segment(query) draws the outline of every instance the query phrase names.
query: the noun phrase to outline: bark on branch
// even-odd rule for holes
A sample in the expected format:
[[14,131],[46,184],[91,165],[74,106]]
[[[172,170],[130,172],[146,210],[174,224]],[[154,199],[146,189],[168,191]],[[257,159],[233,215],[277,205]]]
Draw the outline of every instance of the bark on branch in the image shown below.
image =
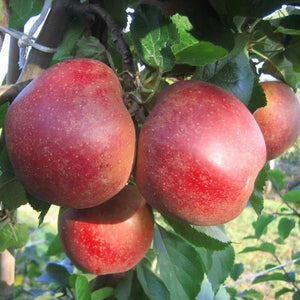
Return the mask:
[[[58,0],[54,2],[54,3],[48,15],[41,31],[37,39],[37,43],[52,48],[56,48],[60,44],[67,29],[71,20],[71,17],[66,10],[65,5],[68,1],[64,0]],[[30,52],[25,65],[18,80],[19,82],[28,80],[32,79],[36,77],[44,70],[48,68],[53,56],[53,53],[46,53],[36,49],[32,48]]]
[[12,102],[14,99],[24,88],[26,86],[31,82],[31,80],[27,80],[14,84],[1,86],[0,89],[0,105],[6,102]]
[[83,17],[89,20],[95,20],[95,17],[98,16],[102,18],[105,22],[109,31],[110,31],[114,42],[118,51],[122,58],[123,68],[123,78],[125,86],[125,91],[130,92],[136,89],[135,78],[136,80],[136,67],[133,61],[130,49],[129,48],[122,35],[122,33],[118,26],[114,20],[106,10],[96,4],[88,3],[79,3],[74,1],[70,1],[66,6],[69,12],[77,16]]
[[[13,85],[8,85],[0,87],[0,105],[8,101],[11,102],[24,87],[33,79],[42,73],[46,69],[48,68],[53,57],[53,53],[46,53],[36,49],[32,48],[29,54],[24,67],[18,79],[17,84]],[[53,48],[58,47],[69,25],[72,18],[65,8],[66,4],[70,1],[64,0],[56,0],[54,3],[48,15],[41,31],[37,39],[37,43]]]

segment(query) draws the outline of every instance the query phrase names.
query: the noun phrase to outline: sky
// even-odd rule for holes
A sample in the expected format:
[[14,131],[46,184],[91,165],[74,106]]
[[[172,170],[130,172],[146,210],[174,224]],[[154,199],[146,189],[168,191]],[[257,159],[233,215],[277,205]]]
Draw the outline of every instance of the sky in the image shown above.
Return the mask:
[[0,53],[0,83],[2,82],[4,78],[7,71],[8,63],[8,58],[9,42],[9,38],[6,34],[4,41],[1,52]]
[[[9,43],[9,39],[10,41],[9,35],[6,34],[5,37],[4,41],[0,54],[0,84],[1,84],[7,72],[8,65],[8,61]],[[32,17],[25,25],[24,28],[24,32],[27,33],[28,33],[32,25],[38,17],[39,16],[34,16],[36,17]],[[41,27],[42,26],[40,26],[35,35],[35,37],[38,33]]]

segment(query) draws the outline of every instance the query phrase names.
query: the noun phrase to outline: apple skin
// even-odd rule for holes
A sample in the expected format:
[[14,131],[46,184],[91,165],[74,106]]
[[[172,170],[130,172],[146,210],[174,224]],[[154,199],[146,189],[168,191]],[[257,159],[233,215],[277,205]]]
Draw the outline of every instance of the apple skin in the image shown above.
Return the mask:
[[147,205],[144,199],[135,187],[127,186],[110,200],[96,207],[78,210],[70,208],[61,214],[58,221],[58,226],[59,234],[64,250],[72,262],[81,269],[94,274],[100,275],[124,272],[132,268],[144,257],[150,246],[153,238],[154,228],[154,222],[151,210]]
[[133,122],[122,100],[122,89],[117,76],[107,65],[95,60],[82,58],[62,62],[46,70],[20,93],[9,108],[5,123],[5,134],[8,152],[14,170],[17,177],[29,193],[47,202],[62,206],[77,208],[85,208],[95,206],[109,199],[120,191],[126,185],[132,169],[135,153],[135,130]]
[[295,143],[300,133],[300,105],[296,95],[290,87],[284,83],[277,81],[272,81],[270,82],[262,82],[261,85],[266,96],[267,105],[255,111],[254,116],[261,129],[265,139],[267,150],[267,159],[270,160],[280,156],[282,154]]
[[214,85],[200,81],[188,80],[178,82],[166,88],[159,94],[156,104],[142,127],[139,138],[136,172],[135,177],[138,188],[148,203],[160,212],[174,218],[198,225],[207,226],[225,223],[239,215],[245,206],[253,190],[256,177],[266,162],[266,148],[263,136],[255,119],[243,103],[226,91]]

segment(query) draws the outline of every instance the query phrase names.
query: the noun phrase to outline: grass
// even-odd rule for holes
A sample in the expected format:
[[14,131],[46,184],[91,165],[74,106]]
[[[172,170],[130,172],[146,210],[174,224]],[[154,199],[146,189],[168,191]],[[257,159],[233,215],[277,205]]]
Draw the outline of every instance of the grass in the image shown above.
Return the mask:
[[[283,264],[291,260],[292,254],[300,250],[299,227],[297,223],[295,227],[288,238],[281,244],[278,243],[278,220],[271,222],[266,231],[259,240],[245,237],[253,236],[255,231],[251,224],[258,218],[251,207],[247,207],[240,216],[226,225],[226,230],[227,234],[232,241],[236,254],[235,263],[243,263],[244,267],[244,271],[240,278],[244,278],[265,270],[270,265],[276,265]],[[265,300],[270,299],[275,299],[275,292],[285,287],[289,287],[292,288],[292,285],[283,281],[276,281],[254,284],[250,280],[234,286],[238,291],[242,291],[251,289],[255,289],[263,294]],[[263,242],[268,242],[276,245],[276,252],[277,260],[272,254],[258,251],[246,253],[239,253],[246,247],[253,247],[258,246]],[[264,212],[277,212],[281,204],[280,199],[274,200],[265,200],[265,205]],[[293,264],[285,268],[286,272],[295,271],[297,265]],[[291,299],[291,293],[283,295],[278,299],[284,300],[287,299]],[[273,272],[282,272],[280,269]],[[232,280],[228,280],[230,283]]]

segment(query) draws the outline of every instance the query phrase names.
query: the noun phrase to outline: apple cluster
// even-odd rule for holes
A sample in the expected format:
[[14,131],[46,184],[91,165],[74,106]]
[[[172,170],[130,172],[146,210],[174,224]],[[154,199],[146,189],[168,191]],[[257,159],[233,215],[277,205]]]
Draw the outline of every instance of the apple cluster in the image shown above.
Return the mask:
[[[300,107],[297,98],[288,86],[280,82],[262,83],[268,103],[253,115],[241,101],[220,87],[204,82],[193,80],[180,81],[164,89],[158,96],[154,107],[141,129],[137,138],[133,121],[123,101],[122,87],[116,74],[105,64],[95,60],[81,58],[64,61],[48,69],[25,88],[9,107],[5,123],[5,135],[8,153],[16,175],[29,193],[41,200],[67,208],[59,217],[58,226],[59,234],[64,250],[74,264],[83,270],[96,274],[118,273],[131,269],[145,256],[152,242],[154,230],[152,208],[167,216],[197,225],[208,226],[220,224],[230,221],[241,213],[253,191],[255,179],[267,160],[278,156],[294,143],[300,133]],[[132,173],[136,185],[127,184]]]

